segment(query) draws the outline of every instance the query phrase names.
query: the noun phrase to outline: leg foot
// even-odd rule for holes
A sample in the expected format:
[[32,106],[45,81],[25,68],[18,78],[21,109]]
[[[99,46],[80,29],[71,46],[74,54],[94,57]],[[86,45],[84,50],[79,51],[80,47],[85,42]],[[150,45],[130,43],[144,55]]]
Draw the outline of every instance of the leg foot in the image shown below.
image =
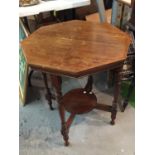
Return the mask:
[[111,120],[110,124],[113,125],[115,125],[115,121],[117,112],[117,110],[112,110],[111,116]]
[[111,121],[110,123],[111,125],[115,125],[115,121]]
[[64,141],[64,145],[67,146],[69,145],[68,138],[69,140],[68,131],[68,130],[66,126],[66,123],[62,125],[62,128],[61,133],[63,136]]
[[124,112],[128,104],[128,101],[126,99],[123,103],[122,113],[123,112]]
[[69,142],[68,141],[64,143],[65,146],[69,146]]
[[62,101],[62,96],[61,87],[62,81],[61,77],[57,76],[52,76],[51,74],[52,85],[54,86],[56,93],[56,98],[59,105],[58,107],[61,123],[61,133],[63,136],[64,141],[65,141],[64,145],[67,146],[69,145],[68,139],[69,139],[68,133],[69,131],[66,124],[65,119],[65,110],[63,105],[62,104],[61,99]]

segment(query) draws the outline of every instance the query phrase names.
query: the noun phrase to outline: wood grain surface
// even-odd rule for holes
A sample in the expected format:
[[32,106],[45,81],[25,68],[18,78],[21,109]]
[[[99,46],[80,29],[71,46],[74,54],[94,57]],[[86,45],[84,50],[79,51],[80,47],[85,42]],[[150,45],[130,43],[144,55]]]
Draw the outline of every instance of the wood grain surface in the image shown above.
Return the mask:
[[91,94],[88,92],[84,93],[84,89],[78,88],[80,89],[75,89],[70,91],[63,96],[62,99],[62,103],[61,103],[65,108],[65,110],[71,113],[76,114],[83,114],[89,112],[95,108],[97,104],[97,99],[94,93],[91,93]]
[[40,28],[23,41],[21,43],[28,65],[34,68],[39,69],[44,71],[48,71],[54,74],[66,75],[67,76],[77,77],[103,70],[110,66],[114,66],[124,61],[126,59],[129,43],[130,45],[130,40],[129,36],[120,30],[113,26],[107,23],[101,24],[97,23],[93,23],[85,21],[74,20],[70,21],[43,27]]

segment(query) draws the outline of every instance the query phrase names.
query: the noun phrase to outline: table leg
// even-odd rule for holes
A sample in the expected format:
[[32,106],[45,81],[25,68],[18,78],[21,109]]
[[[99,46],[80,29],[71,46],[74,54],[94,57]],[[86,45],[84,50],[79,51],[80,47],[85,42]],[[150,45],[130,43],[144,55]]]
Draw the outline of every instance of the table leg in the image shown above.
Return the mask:
[[121,77],[120,72],[122,68],[121,66],[119,69],[118,67],[115,71],[115,83],[114,94],[114,98],[112,106],[111,115],[111,124],[114,125],[115,123],[116,116],[117,112],[117,104],[120,92],[121,86]]
[[51,110],[55,110],[54,109],[52,106],[52,98],[53,98],[49,88],[48,85],[47,77],[46,73],[42,73],[43,75],[43,77],[44,81],[47,94],[46,93],[46,98],[48,101],[49,106]]
[[73,113],[71,113],[66,123],[66,124],[68,131],[75,117],[75,114]]
[[62,95],[61,88],[62,80],[60,76],[55,76],[51,75],[52,84],[55,89],[56,93],[56,97],[58,104],[58,108],[61,121],[61,133],[63,136],[63,138],[65,142],[65,146],[68,146],[69,145],[68,138],[69,140],[67,125],[66,127],[65,116],[65,110],[62,104],[61,103]]
[[32,87],[31,78],[34,71],[35,70],[31,70],[28,76],[28,83],[29,87]]
[[88,92],[88,93],[92,91],[93,81],[93,77],[90,75],[88,78],[88,80],[86,85],[84,89],[84,90]]

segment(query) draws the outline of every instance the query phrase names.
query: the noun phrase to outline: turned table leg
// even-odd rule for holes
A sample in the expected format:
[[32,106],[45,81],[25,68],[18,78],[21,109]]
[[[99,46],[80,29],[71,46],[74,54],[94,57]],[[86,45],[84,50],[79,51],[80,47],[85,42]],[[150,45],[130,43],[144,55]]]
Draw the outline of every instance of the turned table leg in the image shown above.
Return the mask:
[[47,94],[46,93],[46,98],[48,101],[49,106],[51,110],[55,109],[52,107],[52,95],[48,86],[47,76],[46,73],[42,73],[43,77],[46,90]]
[[51,78],[53,87],[55,88],[56,93],[56,97],[58,104],[58,108],[61,121],[61,133],[63,136],[64,142],[65,140],[65,146],[68,146],[69,144],[68,139],[69,139],[67,126],[65,120],[65,110],[63,105],[61,104],[62,96],[61,88],[62,80],[60,76],[53,76],[52,74]]
[[111,124],[114,125],[115,123],[116,116],[117,112],[117,104],[120,92],[121,86],[121,77],[120,72],[122,68],[121,66],[119,69],[118,67],[115,71],[115,85],[114,92],[114,96],[111,112]]
[[86,92],[91,92],[92,91],[93,81],[93,77],[90,75],[88,78],[87,83],[84,89]]

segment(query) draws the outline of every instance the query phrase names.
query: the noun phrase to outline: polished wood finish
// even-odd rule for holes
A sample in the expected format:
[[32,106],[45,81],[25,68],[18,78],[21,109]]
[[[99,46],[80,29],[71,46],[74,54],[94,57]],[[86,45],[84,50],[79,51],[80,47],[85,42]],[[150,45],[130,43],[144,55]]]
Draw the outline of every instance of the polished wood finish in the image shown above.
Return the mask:
[[115,68],[118,63],[124,61],[126,58],[127,51],[130,40],[129,36],[120,30],[113,26],[107,23],[102,24],[83,21],[73,20],[74,21],[65,22],[42,27],[37,30],[21,43],[28,64],[33,68],[42,70],[54,73],[60,75],[65,75],[74,77],[78,77],[93,73],[105,69],[110,66]]
[[[97,99],[95,95],[92,91],[93,79],[92,75],[88,77],[88,81],[84,89],[80,88],[72,90],[65,94],[61,99],[61,103],[58,103],[61,105],[61,109],[59,109],[61,121],[62,121],[62,128],[61,132],[64,137],[66,147],[67,146],[69,145],[68,139],[69,139],[68,135],[69,131],[69,129],[74,119],[76,114],[83,114],[88,112],[94,109],[102,110],[104,111],[111,112],[111,125],[114,125],[115,123],[116,116],[117,112],[117,107],[118,99],[120,91],[120,83],[121,75],[120,73],[122,69],[121,67],[115,69],[115,83],[114,98],[112,106],[107,105],[103,104],[97,103]],[[65,110],[71,113],[71,114],[66,122],[65,120]],[[59,88],[61,84],[59,82]]]
[[60,106],[58,106],[60,118],[61,120],[61,133],[63,136],[65,142],[65,146],[68,146],[69,144],[68,139],[69,139],[68,135],[68,131],[65,120],[65,111],[61,101],[62,101],[62,95],[61,88],[62,80],[60,76],[55,76],[51,75],[52,86],[55,88],[56,93],[55,96],[56,94],[56,99],[59,104],[58,105]]
[[70,91],[64,95],[62,99],[62,103],[65,108],[65,110],[71,113],[77,114],[81,114],[89,112],[95,107],[97,103],[97,99],[94,93],[90,92],[87,92],[83,89],[82,89],[78,88],[80,89],[75,89]]
[[48,86],[47,77],[46,73],[42,72],[44,73],[42,73],[43,77],[46,90],[46,98],[48,102],[49,106],[51,110],[55,110],[54,109],[52,106],[52,99],[54,99],[56,98],[52,95]]
[[114,125],[115,123],[116,116],[117,112],[117,108],[118,98],[120,93],[121,85],[121,74],[120,73],[122,69],[122,67],[118,68],[116,68],[115,71],[114,75],[115,73],[115,82],[114,93],[114,97],[112,106],[111,119],[111,125]]
[[[40,70],[45,73],[43,73],[44,81],[46,81],[46,76],[45,72],[49,72],[51,75],[52,86],[55,88],[55,97],[59,105],[58,107],[61,123],[61,133],[65,142],[65,146],[69,146],[68,135],[69,131],[69,127],[70,127],[76,114],[80,114],[88,112],[94,108],[106,111],[111,112],[111,124],[115,124],[115,120],[117,112],[117,105],[120,88],[120,75],[119,73],[127,56],[128,47],[130,43],[130,39],[128,35],[118,29],[107,23],[101,24],[75,20],[54,25],[49,26],[45,26],[39,29],[22,42],[22,48],[28,64],[31,68]],[[92,91],[93,81],[93,77],[90,75],[99,71],[108,70],[112,68],[115,70],[115,85],[114,100],[112,106],[104,105],[97,103],[97,99],[95,95]],[[88,81],[85,87],[83,88],[72,90],[63,96],[62,97],[61,86],[62,82],[61,75],[76,77],[85,76],[89,74]],[[47,91],[49,104],[52,105],[50,92],[47,83],[45,82],[46,89]],[[71,113],[66,122],[65,118],[65,110]]]
[[108,112],[112,112],[112,106],[106,105],[102,103],[103,104],[97,103],[95,109],[107,111]]
[[75,117],[75,114],[73,113],[72,112],[68,119],[66,123],[67,128],[69,131],[69,128],[71,125]]

